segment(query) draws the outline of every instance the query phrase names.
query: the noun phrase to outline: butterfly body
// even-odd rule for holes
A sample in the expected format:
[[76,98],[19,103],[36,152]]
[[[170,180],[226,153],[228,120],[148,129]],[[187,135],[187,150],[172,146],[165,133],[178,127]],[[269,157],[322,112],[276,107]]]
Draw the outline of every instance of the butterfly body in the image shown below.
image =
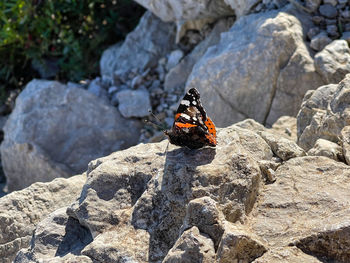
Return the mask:
[[169,139],[170,143],[180,146],[185,146],[189,148],[194,149],[200,148],[206,146],[211,146],[215,147],[217,143],[216,138],[216,129],[214,124],[209,117],[207,117],[206,113],[200,101],[200,94],[195,88],[191,88],[186,94],[180,104],[178,108],[175,116],[174,123],[171,129],[165,132]]

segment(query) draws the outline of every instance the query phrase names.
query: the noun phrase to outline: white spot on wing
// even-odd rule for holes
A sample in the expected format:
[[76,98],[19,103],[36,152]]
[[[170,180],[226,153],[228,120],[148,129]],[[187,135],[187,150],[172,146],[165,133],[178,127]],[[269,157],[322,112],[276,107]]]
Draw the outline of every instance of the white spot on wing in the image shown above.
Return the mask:
[[189,120],[190,120],[190,116],[186,114],[182,113],[181,112],[181,116],[186,119]]
[[191,103],[187,100],[183,100],[179,103],[186,106],[189,106],[190,104]]
[[197,104],[196,101],[193,101],[192,104],[195,105]]

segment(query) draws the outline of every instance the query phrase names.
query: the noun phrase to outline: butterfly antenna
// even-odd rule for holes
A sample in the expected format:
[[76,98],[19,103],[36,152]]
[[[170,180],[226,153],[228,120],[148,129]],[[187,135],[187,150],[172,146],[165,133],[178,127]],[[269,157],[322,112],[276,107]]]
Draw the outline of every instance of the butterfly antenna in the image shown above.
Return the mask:
[[[145,118],[144,122],[146,123],[150,123],[156,126],[165,132],[167,130],[163,128],[165,127],[163,126],[162,126],[156,123],[149,120],[146,120]],[[148,110],[151,115],[160,123],[161,123],[161,120],[150,110]]]

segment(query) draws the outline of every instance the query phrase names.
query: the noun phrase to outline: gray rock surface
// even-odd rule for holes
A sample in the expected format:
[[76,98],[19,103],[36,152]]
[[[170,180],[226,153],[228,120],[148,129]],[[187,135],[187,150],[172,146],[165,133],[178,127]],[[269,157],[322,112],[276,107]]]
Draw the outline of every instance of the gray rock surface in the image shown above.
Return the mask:
[[342,150],[345,160],[348,165],[350,165],[350,126],[346,126],[342,129],[341,133],[342,149]]
[[337,12],[338,13],[336,8],[332,5],[328,4],[324,4],[319,7],[319,10],[320,14],[328,18],[333,18],[337,16]]
[[36,225],[53,211],[59,208],[64,207],[74,201],[78,197],[82,187],[86,180],[86,175],[84,174],[65,179],[63,178],[58,178],[48,183],[36,183],[23,190],[14,192],[0,198],[0,257],[4,263],[11,262],[19,250],[28,246]]
[[74,174],[83,172],[86,168],[89,161],[96,158],[110,153],[116,150],[128,147],[136,143],[139,135],[140,123],[136,121],[124,119],[116,109],[83,89],[66,86],[54,81],[32,80],[17,98],[15,107],[4,127],[5,137],[1,145],[1,152],[2,162],[7,180],[8,191],[21,189],[37,181],[49,181],[57,177],[67,177]]
[[295,142],[297,141],[297,120],[295,117],[287,116],[281,116],[272,126],[273,131],[275,134],[279,134],[282,136]]
[[89,85],[87,89],[87,91],[88,91],[98,97],[106,101],[108,101],[108,99],[107,90],[103,88],[101,82],[100,78],[95,78],[97,79],[92,80]]
[[323,50],[315,55],[315,66],[317,71],[324,79],[326,83],[331,83],[335,84],[339,82],[344,78],[346,74],[350,73],[350,49],[347,42],[344,40],[335,40],[323,48]]
[[[205,55],[197,62],[187,82],[186,89],[195,87],[200,91],[203,104],[212,118],[219,127],[226,126],[238,121],[251,117],[260,122],[266,122],[271,124],[282,115],[296,115],[305,92],[310,89],[320,86],[323,82],[314,67],[314,63],[304,43],[303,29],[299,19],[305,20],[303,16],[290,14],[295,11],[289,7],[283,12],[272,11],[264,13],[245,16],[235,22],[229,32],[223,33],[219,44],[209,48]],[[266,39],[266,35],[273,36]]]
[[341,81],[338,85],[332,84],[320,87],[316,90],[310,91],[306,94],[297,118],[298,128],[298,145],[307,151],[312,148],[318,139],[325,139],[336,143],[340,143],[341,131],[344,127],[350,125],[350,109],[349,111],[350,103],[349,99],[350,87],[350,74],[348,74],[343,81]]
[[195,63],[202,57],[209,47],[218,43],[220,39],[220,34],[228,30],[232,24],[232,20],[224,18],[218,21],[208,36],[193,49],[188,55],[184,57],[180,63],[169,71],[165,78],[164,86],[165,90],[172,91],[177,89],[182,90],[184,89],[187,79],[190,74]]
[[225,0],[209,1],[211,0],[166,0],[162,1],[154,0],[134,0],[156,15],[166,22],[173,21],[182,21],[195,20],[207,18],[218,18],[230,15],[234,15],[234,11],[225,3]]
[[320,261],[316,258],[312,256],[306,254],[302,251],[296,247],[281,247],[273,249],[272,249],[266,252],[265,254],[253,261],[253,263],[287,263],[285,262],[292,263],[299,263],[303,262],[312,263],[322,263],[322,261]]
[[[335,161],[326,157],[309,157],[293,158],[277,168],[276,173],[276,183],[266,185],[261,189],[259,198],[257,205],[249,216],[248,224],[252,232],[266,241],[268,247],[284,247],[303,238],[324,232],[327,228],[342,229],[345,225],[349,226],[350,213],[348,202],[350,195],[348,190],[349,186],[350,167],[340,162]],[[336,259],[332,256],[332,252],[338,249],[331,244],[339,239],[339,246],[343,246],[349,243],[349,236],[343,240],[338,236],[333,236],[324,243],[314,245],[319,249],[322,247],[327,260]]]
[[106,50],[103,54],[100,61],[100,72],[102,76],[104,75],[113,76],[115,71],[119,71],[119,74],[127,72],[133,69],[137,69],[141,71],[145,70],[148,67],[155,66],[160,58],[164,56],[169,52],[174,49],[175,41],[175,25],[168,23],[164,23],[150,12],[146,12],[141,19],[138,26],[134,30],[134,31],[128,34],[122,45],[117,44]]
[[249,14],[252,10],[259,2],[259,0],[223,0],[229,5],[230,5],[233,10],[234,10],[237,17],[238,18],[240,18],[242,16]]
[[313,37],[311,40],[310,47],[315,50],[317,51],[321,51],[324,47],[331,43],[332,41],[328,36],[326,32],[323,31]]
[[118,101],[119,106],[118,107],[119,111],[122,115],[122,116],[127,118],[132,117],[144,117],[149,115],[149,111],[151,108],[149,93],[147,90],[122,90],[116,94]]

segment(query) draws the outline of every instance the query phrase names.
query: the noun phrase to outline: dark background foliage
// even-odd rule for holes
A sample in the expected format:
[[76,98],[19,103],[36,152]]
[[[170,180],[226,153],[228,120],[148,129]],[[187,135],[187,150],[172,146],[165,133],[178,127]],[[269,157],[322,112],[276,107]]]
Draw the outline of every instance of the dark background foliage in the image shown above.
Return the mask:
[[91,1],[81,0],[35,0],[29,1],[15,0],[0,1],[0,105],[9,95],[11,90],[19,90],[29,81],[35,77],[42,77],[64,81],[78,81],[85,78],[92,78],[98,74],[98,64],[101,53],[110,45],[122,40],[137,24],[139,19],[145,10],[131,0],[115,0],[111,1],[95,0]]

